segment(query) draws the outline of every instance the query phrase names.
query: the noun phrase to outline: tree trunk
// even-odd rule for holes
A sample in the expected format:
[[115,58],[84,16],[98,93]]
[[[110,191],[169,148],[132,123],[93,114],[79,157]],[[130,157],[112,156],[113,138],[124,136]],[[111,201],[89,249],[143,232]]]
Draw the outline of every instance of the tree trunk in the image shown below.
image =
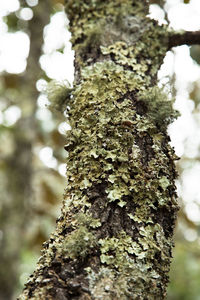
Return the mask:
[[173,150],[170,146],[166,128],[176,115],[172,108],[172,102],[157,85],[157,72],[168,48],[169,34],[166,27],[158,26],[156,22],[147,18],[148,6],[146,1],[119,0],[115,1],[68,0],[66,6],[67,13],[70,20],[70,29],[72,33],[72,41],[76,54],[75,65],[76,69],[73,96],[68,100],[70,121],[72,128],[67,138],[67,186],[61,214],[55,231],[44,245],[44,249],[36,270],[29,280],[23,293],[18,299],[161,299],[165,298],[173,243],[172,239],[177,207],[174,180],[176,176],[174,165],[175,156]]

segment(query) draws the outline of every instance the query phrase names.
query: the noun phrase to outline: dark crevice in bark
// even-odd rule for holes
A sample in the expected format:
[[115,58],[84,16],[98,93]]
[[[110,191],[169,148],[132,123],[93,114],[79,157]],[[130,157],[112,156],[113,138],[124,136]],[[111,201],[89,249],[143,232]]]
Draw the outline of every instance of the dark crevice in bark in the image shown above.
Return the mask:
[[94,218],[100,218],[102,226],[96,231],[98,238],[102,238],[111,237],[117,236],[119,232],[123,230],[135,240],[137,240],[138,234],[138,223],[131,220],[128,214],[130,213],[134,214],[134,212],[137,206],[133,203],[133,199],[129,196],[126,196],[122,199],[127,202],[126,210],[118,205],[117,202],[108,202],[107,195],[105,191],[105,185],[102,189],[102,185],[94,185],[91,191],[88,192],[88,195],[95,193],[95,197],[90,198],[92,201],[92,206],[90,210]]
[[136,136],[135,140],[137,145],[138,145],[142,153],[142,161],[141,161],[143,166],[147,166],[149,161],[153,158],[155,154],[153,148],[152,149],[153,143],[153,141],[150,135],[148,134],[146,134],[141,137],[142,136],[136,135]]
[[176,212],[176,209],[172,208],[170,210],[165,207],[160,207],[157,205],[157,210],[151,209],[152,217],[153,220],[162,226],[164,233],[166,238],[172,237],[171,226],[175,224],[175,218],[174,216]]
[[[99,254],[94,250],[90,253],[83,259],[76,260],[72,261],[71,259],[56,261],[58,260],[54,259],[49,267],[50,268],[43,268],[41,275],[46,278],[46,282],[44,281],[38,285],[41,287],[45,286],[48,284],[53,284],[53,288],[49,289],[49,295],[53,297],[53,299],[75,299],[85,293],[89,293],[90,294],[88,286],[87,274],[85,268],[91,265],[93,266],[94,270],[98,271],[99,260],[97,255]],[[29,292],[29,297],[33,297],[32,296],[36,287],[33,285]]]

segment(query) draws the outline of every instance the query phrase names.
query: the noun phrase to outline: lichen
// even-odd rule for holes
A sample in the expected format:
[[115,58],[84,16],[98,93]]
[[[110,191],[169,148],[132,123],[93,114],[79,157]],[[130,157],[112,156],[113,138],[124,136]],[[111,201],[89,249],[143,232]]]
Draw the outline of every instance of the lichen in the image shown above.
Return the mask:
[[[73,94],[73,105],[70,110],[72,130],[68,133],[68,143],[65,148],[69,150],[68,179],[69,185],[73,181],[73,186],[76,191],[74,195],[71,189],[68,194],[74,201],[82,199],[86,200],[86,197],[82,198],[82,191],[92,186],[94,182],[99,183],[106,179],[107,183],[106,191],[108,195],[108,201],[117,201],[122,208],[126,203],[123,199],[134,192],[144,191],[148,185],[150,188],[154,181],[156,190],[160,184],[158,179],[149,179],[148,183],[141,172],[143,165],[142,156],[143,154],[138,144],[138,139],[142,138],[144,134],[155,137],[155,144],[151,145],[154,152],[161,147],[164,136],[160,135],[160,139],[157,139],[158,129],[166,128],[167,124],[173,119],[174,115],[172,108],[172,103],[163,92],[160,88],[150,88],[145,89],[145,79],[130,71],[125,71],[123,67],[111,62],[96,63],[93,67],[84,68],[82,72],[82,82]],[[137,105],[141,100],[148,109],[142,116],[136,113]],[[149,166],[150,169],[162,170],[164,167],[158,164],[156,159],[152,159]],[[158,154],[160,160],[165,159],[165,154]],[[131,171],[137,174],[134,179],[130,177]],[[156,115],[156,108],[159,102],[158,115]],[[131,96],[129,95],[136,90],[140,90]],[[138,179],[140,183],[138,187]]]
[[[73,34],[72,39],[73,44],[76,44],[76,41],[80,39],[84,36],[88,36],[87,28],[91,28],[91,24],[94,28],[94,19],[98,23],[99,19],[104,20],[108,18],[111,19],[121,18],[127,15],[127,11],[134,11],[134,14],[140,15],[144,17],[147,12],[148,8],[146,5],[144,6],[144,0],[137,3],[137,2],[134,3],[130,0],[123,0],[111,1],[105,4],[105,2],[100,0],[90,1],[84,1],[84,3],[80,0],[75,1],[69,0],[66,5],[66,11],[70,20],[72,26],[70,28]],[[146,10],[144,7],[146,6]]]
[[[66,276],[65,285],[71,280],[71,269],[76,282],[84,282],[87,278],[88,289],[82,288],[80,295],[95,299],[164,299],[171,256],[172,235],[177,205],[175,194],[174,178],[176,174],[173,162],[177,158],[168,143],[169,139],[166,132],[167,125],[177,116],[173,111],[173,99],[169,100],[163,90],[157,87],[156,75],[166,51],[168,34],[166,28],[145,17],[147,5],[146,1],[119,0],[115,1],[85,0],[68,0],[66,5],[70,23],[73,46],[76,51],[76,81],[68,103],[71,108],[68,112],[71,128],[66,137],[67,141],[65,148],[68,152],[67,159],[67,183],[61,216],[57,229],[46,246],[48,250],[39,265],[51,268],[55,260],[62,264],[69,263],[66,267],[69,271]],[[76,294],[70,289],[69,297]]]
[[161,129],[162,129],[166,130],[167,126],[175,120],[179,115],[178,111],[174,110],[173,106],[174,100],[175,99],[170,99],[168,95],[163,91],[163,89],[156,86],[157,87],[151,87],[148,89],[139,93],[139,99],[145,103],[143,104],[147,106],[147,113],[148,115],[155,124]]
[[[99,240],[102,266],[97,274],[90,268],[86,268],[91,288],[92,294],[96,299],[101,299],[97,297],[103,297],[106,299],[120,298],[125,299],[145,299],[161,299],[161,295],[155,287],[160,279],[159,268],[157,268],[157,271],[151,268],[151,259],[154,259],[155,255],[159,253],[162,248],[162,256],[164,260],[168,261],[169,253],[166,253],[166,243],[168,243],[159,232],[163,232],[161,226],[157,224],[155,225],[149,225],[145,227],[141,226],[141,238],[136,242],[122,230],[117,237],[108,238]],[[149,288],[149,290],[143,290],[143,286],[144,282]],[[166,271],[169,269],[166,263]],[[150,291],[151,287],[154,289]]]
[[67,103],[69,102],[71,94],[73,89],[71,87],[68,81],[66,80],[63,81],[51,80],[48,84],[45,92],[50,103],[49,106],[48,104],[49,109],[56,110],[62,112],[66,109]]

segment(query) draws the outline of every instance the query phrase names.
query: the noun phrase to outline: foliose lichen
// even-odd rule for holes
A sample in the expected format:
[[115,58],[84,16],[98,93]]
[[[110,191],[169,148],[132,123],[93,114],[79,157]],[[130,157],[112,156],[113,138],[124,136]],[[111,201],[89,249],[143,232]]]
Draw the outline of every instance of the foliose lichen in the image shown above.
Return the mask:
[[[147,10],[147,2],[126,0],[108,1],[92,0],[80,1],[68,0],[66,6],[70,22],[73,46],[76,51],[76,77],[75,84],[68,103],[70,107],[69,116],[71,129],[68,133],[65,148],[68,152],[67,165],[67,183],[61,217],[56,231],[45,246],[49,250],[44,254],[40,265],[52,269],[54,260],[69,269],[65,281],[70,297],[75,292],[71,290],[69,283],[73,279],[83,294],[93,299],[164,299],[171,256],[172,235],[177,207],[174,180],[176,174],[173,161],[177,159],[170,145],[166,130],[167,126],[176,116],[173,110],[173,99],[169,100],[161,88],[158,88],[156,75],[166,51],[168,34],[166,28],[145,17]],[[87,289],[79,284],[81,272],[82,284],[87,280]]]

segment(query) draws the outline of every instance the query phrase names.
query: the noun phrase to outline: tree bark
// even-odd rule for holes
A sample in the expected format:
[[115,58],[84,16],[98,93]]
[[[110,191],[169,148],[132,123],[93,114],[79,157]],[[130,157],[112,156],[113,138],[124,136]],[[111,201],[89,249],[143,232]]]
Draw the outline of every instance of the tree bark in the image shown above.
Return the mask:
[[200,44],[200,31],[193,31],[195,32],[189,31],[185,31],[181,32],[172,34],[170,38],[169,39],[169,49],[176,46],[180,46],[185,44],[190,45]]
[[177,204],[174,181],[176,174],[174,163],[176,157],[170,145],[166,129],[168,124],[177,116],[172,107],[173,102],[157,85],[157,73],[167,50],[170,36],[166,27],[161,27],[154,21],[147,18],[148,5],[145,0],[90,1],[68,0],[65,6],[69,18],[73,46],[76,52],[75,65],[76,69],[73,95],[66,105],[70,106],[69,116],[72,129],[68,135],[66,148],[68,152],[67,165],[67,185],[61,215],[57,222],[57,228],[45,244],[36,270],[30,278],[20,299],[165,299],[173,244],[173,232],[177,209]]

